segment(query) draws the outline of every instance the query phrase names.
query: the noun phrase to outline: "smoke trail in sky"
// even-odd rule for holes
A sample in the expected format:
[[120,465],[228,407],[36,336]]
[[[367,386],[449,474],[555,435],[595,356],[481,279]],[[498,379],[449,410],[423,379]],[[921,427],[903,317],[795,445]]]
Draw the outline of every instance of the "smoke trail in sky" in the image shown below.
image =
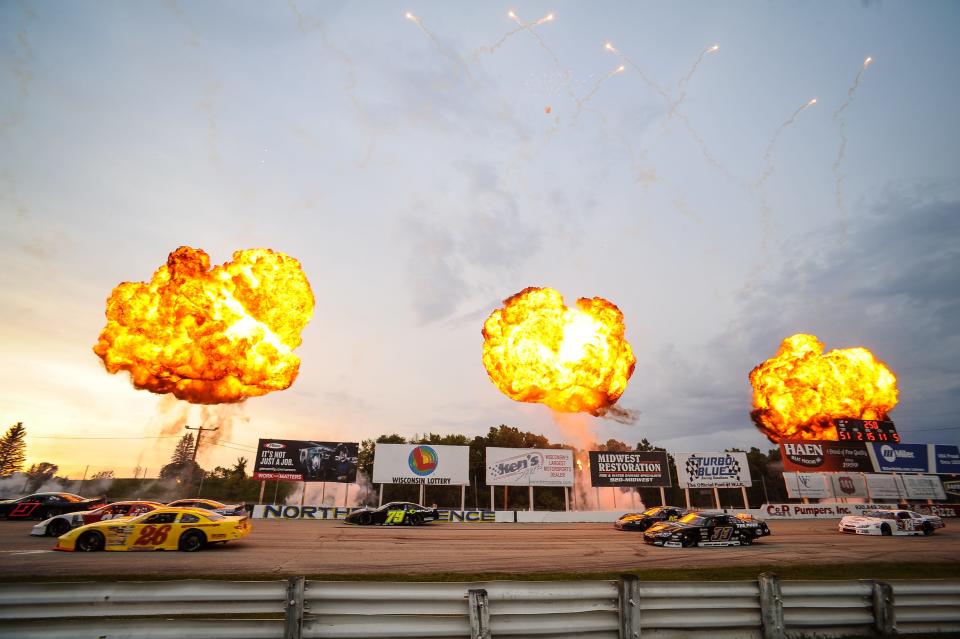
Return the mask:
[[420,18],[408,11],[404,15],[405,18],[415,23],[420,30],[431,40],[441,54],[453,61],[457,65],[461,67],[468,78],[474,80],[467,64],[458,54],[447,49],[423,23]]
[[512,36],[526,29],[539,26],[554,19],[554,14],[549,13],[540,19],[530,23],[521,24],[512,10],[507,15],[519,26],[507,32],[493,45],[482,47],[474,53],[475,57],[485,52],[489,54],[493,54],[498,49]]
[[859,86],[860,80],[864,72],[873,61],[871,57],[867,57],[855,77],[848,90],[846,99],[833,114],[833,119],[839,124],[840,142],[837,157],[832,167],[835,178],[835,199],[841,215],[841,228],[844,239],[847,233],[847,226],[848,212],[845,201],[843,187],[845,176],[839,171],[845,158],[845,152],[847,144],[845,111],[850,104]]
[[765,183],[774,171],[773,154],[778,139],[787,128],[793,125],[801,112],[812,106],[817,102],[816,98],[813,98],[795,110],[792,114],[775,132],[768,143],[763,156],[764,164],[764,168],[755,184],[756,189],[762,188]]
[[699,67],[705,56],[709,53],[713,53],[719,50],[719,45],[715,44],[705,49],[701,52],[689,71],[678,83],[678,97],[672,104],[666,118],[665,123],[674,117],[680,105],[685,99],[687,91],[687,86]]
[[625,70],[625,65],[620,65],[598,80],[587,94],[581,99],[577,99],[577,108],[572,119],[573,122],[576,122],[583,108],[593,97],[604,83],[612,77],[621,73]]

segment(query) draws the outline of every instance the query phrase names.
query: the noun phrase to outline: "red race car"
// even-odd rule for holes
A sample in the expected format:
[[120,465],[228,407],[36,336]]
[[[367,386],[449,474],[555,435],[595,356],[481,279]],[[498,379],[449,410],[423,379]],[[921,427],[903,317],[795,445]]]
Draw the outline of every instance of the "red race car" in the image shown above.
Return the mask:
[[30,534],[34,536],[52,536],[59,537],[74,528],[88,524],[123,517],[133,517],[160,508],[164,504],[148,501],[119,501],[91,510],[59,515],[49,518],[33,527]]

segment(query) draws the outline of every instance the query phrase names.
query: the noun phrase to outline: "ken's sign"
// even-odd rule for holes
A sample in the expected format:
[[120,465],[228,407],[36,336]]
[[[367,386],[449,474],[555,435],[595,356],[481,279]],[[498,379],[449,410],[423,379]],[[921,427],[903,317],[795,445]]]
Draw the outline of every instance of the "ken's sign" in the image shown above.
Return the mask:
[[874,468],[865,443],[861,442],[809,441],[780,442],[784,471],[807,472],[873,472]]
[[488,447],[486,451],[486,481],[488,485],[541,486],[574,486],[573,457],[572,451],[564,449],[527,449]]
[[751,478],[746,453],[742,452],[718,452],[716,453],[675,453],[674,457],[678,476],[678,483],[681,488],[716,488],[751,486]]
[[267,439],[260,439],[253,474],[253,479],[266,480],[319,481],[328,482],[356,483],[358,443]]
[[589,451],[591,482],[593,487],[671,487],[667,453],[663,451],[631,451],[623,452]]

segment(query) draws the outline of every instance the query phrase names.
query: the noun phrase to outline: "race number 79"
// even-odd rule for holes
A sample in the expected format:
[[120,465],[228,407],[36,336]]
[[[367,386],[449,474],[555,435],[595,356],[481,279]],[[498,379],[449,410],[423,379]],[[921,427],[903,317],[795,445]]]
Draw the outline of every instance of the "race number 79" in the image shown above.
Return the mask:
[[384,523],[391,524],[399,524],[403,523],[405,516],[405,510],[392,510],[388,512]]

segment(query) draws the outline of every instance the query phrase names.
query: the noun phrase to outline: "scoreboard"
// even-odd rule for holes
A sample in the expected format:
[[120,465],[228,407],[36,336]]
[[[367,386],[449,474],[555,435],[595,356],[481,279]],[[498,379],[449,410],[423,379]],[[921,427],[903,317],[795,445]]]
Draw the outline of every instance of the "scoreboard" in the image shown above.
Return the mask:
[[848,419],[834,419],[839,441],[891,442],[896,443],[901,442],[893,421]]

